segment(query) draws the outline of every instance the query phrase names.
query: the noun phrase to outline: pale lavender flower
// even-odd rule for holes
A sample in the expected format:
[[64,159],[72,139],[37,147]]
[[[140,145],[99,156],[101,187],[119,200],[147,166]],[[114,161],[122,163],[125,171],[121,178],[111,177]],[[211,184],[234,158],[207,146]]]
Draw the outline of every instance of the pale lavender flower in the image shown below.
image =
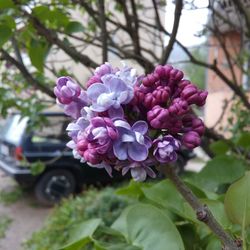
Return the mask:
[[114,71],[110,63],[106,62],[95,69],[95,74],[101,76],[108,74],[110,74],[114,73]]
[[104,168],[111,178],[112,176],[112,168],[109,164],[104,161],[99,164],[94,164],[88,163],[89,166],[96,168],[102,169]]
[[122,168],[122,175],[124,175],[130,170],[132,178],[136,181],[143,181],[146,179],[147,175],[151,177],[151,178],[155,178],[156,176],[156,175],[152,169],[150,167],[155,163],[150,159],[147,160],[142,162],[133,162],[129,164]]
[[148,155],[148,150],[151,146],[151,140],[146,135],[146,134],[148,130],[148,126],[146,122],[144,121],[138,121],[131,127],[126,121],[120,120],[116,120],[114,123],[117,129],[119,134],[119,138],[118,139],[114,141],[113,148],[114,153],[116,157],[120,160],[125,160],[130,159],[137,162],[143,161],[147,159]]
[[121,104],[126,104],[130,102],[133,98],[133,88],[125,83],[125,82],[116,76],[111,74],[109,75],[105,75],[102,79],[103,83],[95,83],[90,86],[87,90],[87,95],[90,100],[91,100],[92,104],[91,109],[94,111],[98,112],[102,112],[107,110],[112,107],[117,109],[121,107]]
[[179,150],[181,145],[179,141],[172,136],[171,135],[167,135],[153,141],[153,145],[154,149],[153,154],[158,161],[162,163],[172,162],[177,160],[177,155],[176,151]]
[[123,67],[118,71],[117,71],[115,75],[117,76],[127,84],[127,85],[134,86],[138,79],[138,76],[136,74],[136,69],[131,67],[128,67],[123,61],[122,64],[123,62]]

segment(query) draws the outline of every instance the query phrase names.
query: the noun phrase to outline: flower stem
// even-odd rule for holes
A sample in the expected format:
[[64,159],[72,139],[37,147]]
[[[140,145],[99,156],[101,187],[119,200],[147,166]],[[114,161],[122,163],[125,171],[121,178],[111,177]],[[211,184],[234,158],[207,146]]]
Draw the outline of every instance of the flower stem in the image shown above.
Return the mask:
[[159,165],[158,170],[170,179],[175,186],[179,192],[194,210],[196,213],[198,221],[199,220],[206,224],[210,229],[221,241],[223,245],[223,250],[241,250],[242,248],[241,244],[239,242],[241,241],[234,240],[222,227],[217,221],[209,209],[206,205],[201,203],[199,200],[193,193],[185,184],[181,179],[176,173],[174,168],[173,167],[168,165],[169,166],[160,166]]

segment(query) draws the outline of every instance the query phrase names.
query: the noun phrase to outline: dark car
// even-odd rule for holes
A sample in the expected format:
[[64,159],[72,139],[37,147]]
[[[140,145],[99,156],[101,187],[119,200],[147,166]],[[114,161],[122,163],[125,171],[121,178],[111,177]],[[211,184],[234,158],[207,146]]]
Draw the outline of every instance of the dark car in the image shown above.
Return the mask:
[[[102,184],[117,180],[122,177],[116,174],[112,180],[105,170],[91,167],[84,163],[82,163],[78,160],[73,158],[71,150],[66,147],[66,144],[69,140],[65,130],[70,119],[62,113],[51,112],[41,114],[46,117],[47,123],[42,129],[37,130],[32,130],[29,124],[29,118],[23,117],[19,114],[15,114],[10,116],[1,130],[0,137],[0,168],[9,175],[13,177],[20,185],[27,186],[34,186],[36,196],[40,203],[47,205],[51,205],[57,202],[63,197],[67,196],[75,191],[80,189],[83,185],[100,183]],[[30,167],[26,166],[38,161],[43,162],[46,168],[40,175],[32,175]]]

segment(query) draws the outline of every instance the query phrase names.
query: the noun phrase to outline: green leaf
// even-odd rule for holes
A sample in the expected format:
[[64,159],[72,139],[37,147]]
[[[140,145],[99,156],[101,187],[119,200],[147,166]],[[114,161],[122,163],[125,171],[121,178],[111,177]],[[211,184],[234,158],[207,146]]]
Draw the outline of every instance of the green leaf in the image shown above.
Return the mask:
[[226,193],[224,204],[225,204],[225,209],[228,216],[231,221],[240,225],[244,225],[244,227],[250,225],[250,191],[249,193],[250,187],[250,173],[249,171],[244,174],[246,175],[231,185]]
[[[156,184],[151,187],[142,189],[146,198],[156,204],[157,204],[161,207],[166,208],[178,215],[194,222],[197,222],[195,214],[191,207],[185,201],[172,183],[168,180],[164,180],[159,183]],[[201,198],[205,198],[204,196]]]
[[15,6],[12,0],[4,0],[0,1],[0,10],[8,8],[12,8],[15,7]]
[[39,161],[32,163],[30,165],[31,174],[35,176],[36,175],[41,174],[45,169],[45,164],[43,162]]
[[210,143],[210,148],[214,154],[215,153],[217,155],[225,154],[230,148],[228,144],[224,141],[220,140],[221,141],[217,141],[211,144]]
[[65,29],[65,32],[68,34],[80,32],[84,31],[84,27],[83,26],[80,22],[72,21],[68,23]]
[[95,239],[95,250],[140,250],[142,249],[136,246],[132,246],[131,244],[123,243],[106,242],[96,241]]
[[44,67],[44,62],[48,53],[49,49],[49,47],[47,43],[42,41],[37,41],[32,39],[29,45],[29,51],[28,49],[30,59],[33,66],[34,66],[38,69],[37,70],[42,72]]
[[34,16],[38,17],[41,21],[46,21],[50,28],[58,28],[65,27],[68,25],[69,21],[69,19],[62,9],[58,8],[50,9],[49,7],[45,6],[41,5],[43,6],[38,6],[34,8],[33,8],[32,12]]
[[199,186],[208,190],[216,192],[217,191],[219,186],[223,184],[230,184],[239,178],[244,175],[244,170],[245,172],[246,167],[245,163],[234,156],[228,155],[220,155],[209,161],[206,165],[198,174],[193,176],[192,180]]
[[10,39],[12,35],[12,31],[10,27],[5,25],[0,25],[0,48]]
[[160,209],[148,204],[139,204],[141,203],[128,207],[111,227],[121,232],[126,238],[127,242],[144,250],[184,250],[184,246],[180,235],[173,222],[169,219],[167,215],[163,213]]
[[249,149],[250,147],[250,133],[248,132],[242,132],[236,142],[236,145],[242,147],[246,149]]
[[54,21],[53,22],[57,28],[59,28],[63,26],[63,27],[67,27],[68,23],[69,23],[69,19],[67,15],[64,13],[62,9],[56,8],[51,11],[50,12],[50,21]]
[[222,249],[220,240],[218,238],[212,237],[214,238],[210,239],[209,243],[207,245],[206,250],[220,250]]
[[144,196],[142,189],[143,186],[150,186],[151,184],[146,183],[142,183],[131,180],[129,184],[130,185],[128,185],[124,187],[118,188],[116,192],[118,195],[129,196],[127,197],[138,199]]
[[15,21],[11,16],[3,15],[4,16],[0,16],[0,22],[3,26],[4,25],[8,26],[11,30],[15,29],[16,25]]
[[37,17],[41,20],[45,20],[49,19],[51,15],[50,14],[50,10],[48,6],[41,5],[43,6],[38,6],[32,9],[32,14]]
[[65,247],[60,248],[60,250],[79,250],[83,248],[86,244],[90,242],[93,234],[97,228],[101,223],[101,220],[99,219],[92,219],[83,222],[77,225],[72,229],[70,238],[69,243],[64,246]]

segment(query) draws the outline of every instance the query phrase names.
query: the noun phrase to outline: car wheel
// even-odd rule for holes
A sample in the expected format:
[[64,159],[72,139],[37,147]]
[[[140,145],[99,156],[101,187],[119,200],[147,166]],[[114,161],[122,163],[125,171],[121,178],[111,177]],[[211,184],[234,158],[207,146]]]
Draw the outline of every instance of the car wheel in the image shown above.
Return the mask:
[[47,172],[43,174],[36,184],[35,189],[35,195],[39,203],[46,206],[51,206],[57,203],[63,198],[68,196],[74,192],[76,187],[76,182],[74,177],[72,173],[66,170],[60,169],[56,170],[52,170]]

